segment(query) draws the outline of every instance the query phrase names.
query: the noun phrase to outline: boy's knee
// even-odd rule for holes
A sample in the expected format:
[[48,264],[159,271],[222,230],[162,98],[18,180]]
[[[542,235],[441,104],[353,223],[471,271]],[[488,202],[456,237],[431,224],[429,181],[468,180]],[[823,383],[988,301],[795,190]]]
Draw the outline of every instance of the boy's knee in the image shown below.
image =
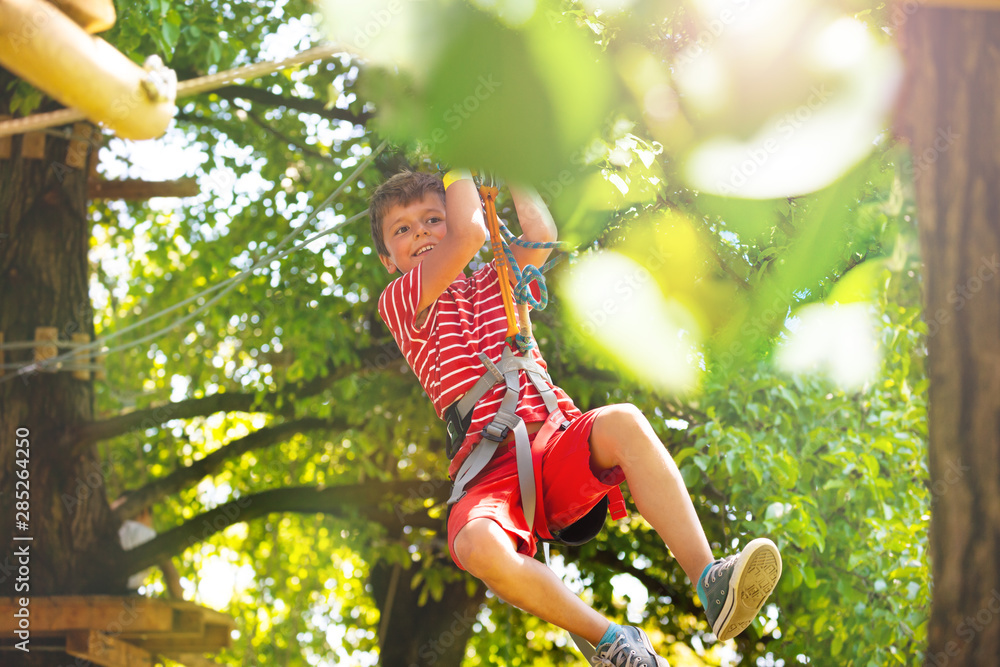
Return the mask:
[[646,418],[639,408],[630,403],[623,403],[621,404],[614,404],[609,406],[603,411],[601,416],[607,415],[616,421],[624,423],[633,422],[644,422]]
[[629,457],[633,455],[637,447],[658,441],[645,415],[634,404],[624,403],[606,406],[596,417],[591,435],[592,467],[607,469],[617,465],[623,465]]
[[483,580],[489,579],[496,567],[504,546],[498,537],[494,528],[497,524],[488,519],[474,519],[464,526],[455,537],[453,548],[461,566],[472,575]]
[[615,433],[626,434],[630,428],[643,428],[648,422],[645,416],[635,405],[628,403],[608,405],[597,417],[595,425],[600,424]]

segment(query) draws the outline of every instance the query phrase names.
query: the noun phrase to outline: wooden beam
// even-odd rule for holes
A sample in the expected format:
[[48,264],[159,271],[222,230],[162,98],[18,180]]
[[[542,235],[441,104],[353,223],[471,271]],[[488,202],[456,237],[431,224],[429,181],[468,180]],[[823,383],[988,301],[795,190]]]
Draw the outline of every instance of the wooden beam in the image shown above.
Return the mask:
[[[189,667],[203,667],[216,664],[197,657],[201,654],[212,653],[231,646],[235,620],[228,615],[191,602],[133,597],[95,596],[65,596],[61,597],[33,597],[31,608],[32,631],[44,642],[65,636],[67,653],[107,667],[152,667],[152,655],[160,653],[184,656]],[[18,607],[16,598],[0,598],[0,635],[11,635],[16,627],[13,614]]]
[[0,61],[5,69],[28,82],[69,108],[77,110],[93,122],[101,124],[125,139],[148,139],[162,135],[172,120],[175,108],[169,89],[160,91],[167,94],[150,94],[146,91],[149,72],[105,41],[89,34],[53,4],[42,0],[4,0],[0,5]]
[[137,200],[143,200],[155,197],[190,197],[197,196],[200,192],[197,180],[193,178],[189,178],[167,181],[147,181],[135,179],[109,180],[103,180],[94,178],[88,184],[88,198],[92,199]]
[[[31,597],[32,631],[41,635],[61,634],[71,630],[97,630],[113,634],[148,632],[152,633],[170,632],[173,628],[174,616],[172,607],[155,600],[137,597],[93,596],[71,596],[49,597]],[[16,627],[14,623],[15,598],[0,598],[0,634],[11,635]]]
[[149,652],[107,634],[92,630],[68,632],[66,642],[66,653],[75,657],[84,659],[104,667],[152,667],[152,657]]

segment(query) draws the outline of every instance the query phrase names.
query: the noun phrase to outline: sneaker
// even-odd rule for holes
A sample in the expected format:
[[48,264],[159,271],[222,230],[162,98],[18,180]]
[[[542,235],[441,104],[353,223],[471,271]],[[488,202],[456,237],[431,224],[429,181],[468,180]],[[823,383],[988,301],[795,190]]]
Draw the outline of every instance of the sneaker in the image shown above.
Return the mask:
[[729,639],[739,634],[753,621],[778,582],[782,570],[781,558],[776,545],[769,539],[759,538],[753,540],[738,554],[713,562],[702,575],[697,587],[713,632],[720,641]]
[[591,665],[606,667],[669,667],[669,663],[655,653],[648,637],[644,631],[636,627],[630,626],[621,626],[612,641],[602,643],[596,647],[596,654],[591,660]]

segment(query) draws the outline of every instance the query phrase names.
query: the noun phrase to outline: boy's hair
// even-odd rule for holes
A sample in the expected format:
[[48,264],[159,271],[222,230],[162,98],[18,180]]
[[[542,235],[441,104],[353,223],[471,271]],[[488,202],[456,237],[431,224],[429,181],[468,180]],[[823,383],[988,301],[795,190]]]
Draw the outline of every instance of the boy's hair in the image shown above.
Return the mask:
[[389,256],[389,251],[384,241],[382,226],[385,216],[392,207],[409,205],[432,192],[438,194],[444,203],[445,197],[445,189],[441,178],[435,175],[419,172],[403,171],[393,176],[379,186],[370,199],[369,210],[371,233],[375,248],[380,255]]

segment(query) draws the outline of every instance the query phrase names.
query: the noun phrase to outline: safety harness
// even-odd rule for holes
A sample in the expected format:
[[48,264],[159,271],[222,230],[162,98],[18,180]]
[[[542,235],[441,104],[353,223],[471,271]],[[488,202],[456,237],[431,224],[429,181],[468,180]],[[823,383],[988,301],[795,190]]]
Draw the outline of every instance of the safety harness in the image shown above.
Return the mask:
[[[506,346],[499,362],[494,364],[483,352],[479,356],[487,370],[466,395],[446,410],[449,441],[448,455],[454,456],[465,437],[474,406],[495,385],[505,383],[506,391],[494,419],[482,430],[482,438],[462,463],[456,475],[452,493],[447,504],[453,504],[465,495],[468,485],[488,464],[505,438],[513,431],[516,465],[524,515],[529,531],[534,530],[541,539],[575,546],[593,539],[603,526],[609,506],[613,520],[628,516],[620,487],[613,487],[605,497],[581,519],[561,530],[552,532],[546,522],[541,489],[541,463],[546,444],[555,432],[568,428],[569,422],[561,410],[550,377],[534,359],[514,355]],[[524,371],[539,393],[550,415],[531,442],[525,423],[515,412],[519,400],[520,372]]]
[[[492,420],[481,432],[482,437],[462,463],[455,477],[452,493],[448,500],[449,507],[460,500],[473,480],[489,463],[506,437],[513,431],[517,473],[524,515],[528,528],[542,540],[546,563],[548,563],[548,543],[553,541],[572,546],[582,545],[597,536],[605,522],[609,508],[613,519],[625,518],[628,512],[619,486],[612,487],[602,499],[582,517],[563,529],[551,531],[545,519],[541,481],[541,464],[546,445],[556,432],[567,428],[570,423],[559,407],[553,383],[547,372],[532,358],[515,354],[509,346],[505,346],[501,357],[496,363],[483,353],[478,355],[486,370],[466,394],[446,409],[448,456],[453,459],[466,438],[475,405],[496,385],[504,382],[506,389],[500,407]],[[477,180],[493,250],[507,322],[507,340],[515,342],[524,355],[534,346],[528,312],[529,304],[539,309],[544,308],[547,301],[542,273],[558,260],[549,261],[542,269],[529,265],[520,270],[506,240],[527,247],[555,247],[557,244],[524,242],[516,239],[498,220],[495,202],[499,186],[489,177],[489,181]],[[549,415],[531,441],[525,424],[515,412],[520,398],[520,372],[526,373],[528,379],[539,392]],[[589,664],[596,651],[585,639],[570,632],[572,639]],[[449,172],[444,178],[445,188],[459,178],[469,178],[469,173]],[[532,297],[528,286],[531,281],[538,281],[542,299],[539,303]],[[518,286],[512,290],[507,271],[512,271],[518,278]],[[518,316],[513,312],[516,299]]]

